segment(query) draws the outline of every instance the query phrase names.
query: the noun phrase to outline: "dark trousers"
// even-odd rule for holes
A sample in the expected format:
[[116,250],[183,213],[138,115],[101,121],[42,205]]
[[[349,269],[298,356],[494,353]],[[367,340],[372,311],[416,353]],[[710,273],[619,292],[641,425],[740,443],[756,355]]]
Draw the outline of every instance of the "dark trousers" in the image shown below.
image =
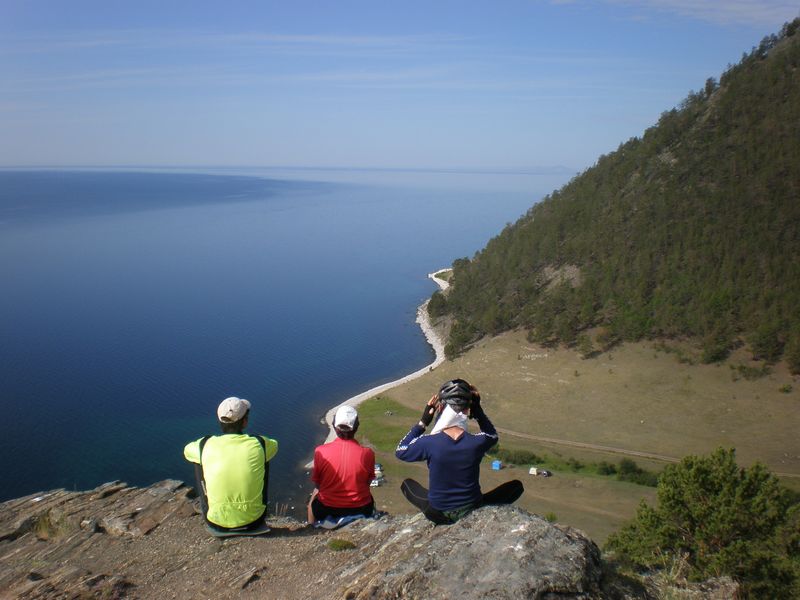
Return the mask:
[[338,519],[345,516],[359,515],[363,515],[367,517],[372,516],[374,512],[374,500],[372,500],[366,505],[359,507],[330,507],[322,503],[316,495],[311,503],[311,507],[315,520],[319,521],[324,519],[329,516],[334,519]]
[[510,504],[516,501],[522,494],[524,490],[523,484],[518,480],[513,480],[505,483],[482,495],[482,499],[477,503],[453,510],[441,511],[431,506],[428,499],[428,490],[414,479],[405,479],[401,484],[401,491],[408,501],[421,510],[429,520],[437,524],[451,524],[478,507],[488,505]]

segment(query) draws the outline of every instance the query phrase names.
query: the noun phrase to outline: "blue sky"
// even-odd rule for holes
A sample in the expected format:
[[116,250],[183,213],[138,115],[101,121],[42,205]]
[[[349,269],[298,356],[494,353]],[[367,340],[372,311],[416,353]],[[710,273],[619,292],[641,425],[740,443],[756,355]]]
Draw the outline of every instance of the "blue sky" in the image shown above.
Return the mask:
[[710,76],[717,76],[763,38],[800,14],[797,1],[625,0],[358,1],[152,2],[2,0],[0,14],[0,166],[176,165],[522,169],[563,166],[580,171],[627,139],[642,132]]

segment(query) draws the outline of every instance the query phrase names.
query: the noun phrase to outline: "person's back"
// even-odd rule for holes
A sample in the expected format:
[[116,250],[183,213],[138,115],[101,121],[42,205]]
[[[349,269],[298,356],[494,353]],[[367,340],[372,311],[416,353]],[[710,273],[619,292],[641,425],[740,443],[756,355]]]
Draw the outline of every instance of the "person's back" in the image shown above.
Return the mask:
[[312,479],[319,490],[319,498],[325,505],[333,507],[354,507],[366,505],[372,500],[369,485],[374,476],[375,455],[371,449],[363,447],[354,439],[338,438],[331,442],[317,447],[315,451]]
[[254,527],[262,524],[266,514],[268,479],[267,463],[277,452],[278,446],[276,441],[266,437],[246,434],[242,431],[247,424],[250,406],[248,401],[233,397],[224,400],[218,409],[218,415],[223,433],[217,436],[207,436],[186,445],[184,455],[187,460],[195,464],[202,494],[203,513],[209,524],[218,529],[233,529]]
[[442,431],[431,435],[425,441],[429,447],[426,456],[429,469],[429,497],[431,504],[441,510],[452,510],[480,500],[482,496],[479,480],[480,463],[488,448],[494,444],[494,439],[484,435],[475,435],[465,431],[456,439]]
[[[406,462],[427,461],[429,469],[429,490],[410,477],[401,483],[401,491],[406,498],[423,512],[428,519],[438,524],[452,524],[474,509],[487,504],[506,504],[514,502],[523,492],[522,482],[515,480],[507,482],[486,493],[482,493],[479,480],[481,458],[498,440],[496,430],[480,404],[480,395],[475,387],[460,378],[442,384],[439,392],[426,403],[419,423],[413,426],[396,448],[396,457]],[[481,431],[477,434],[467,432],[467,418],[475,418]],[[437,411],[441,414],[430,436],[423,435]]]
[[308,522],[323,520],[327,517],[337,518],[353,515],[371,516],[374,512],[374,502],[370,489],[370,483],[374,477],[375,454],[373,450],[362,446],[354,439],[358,426],[358,412],[352,407],[346,405],[339,408],[334,417],[333,425],[338,438],[329,443],[319,446],[315,449],[312,479],[316,486],[308,505]]

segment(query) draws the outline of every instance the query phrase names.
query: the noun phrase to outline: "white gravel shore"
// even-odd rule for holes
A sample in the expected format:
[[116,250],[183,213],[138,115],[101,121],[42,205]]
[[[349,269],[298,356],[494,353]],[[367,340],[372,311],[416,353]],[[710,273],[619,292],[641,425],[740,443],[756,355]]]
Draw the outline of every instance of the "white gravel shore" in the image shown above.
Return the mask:
[[[326,414],[325,419],[329,427],[329,432],[326,443],[334,440],[336,436],[332,424],[333,417],[337,409],[343,405],[357,406],[364,401],[389,389],[417,378],[432,370],[444,362],[444,342],[433,328],[428,316],[427,307],[429,300],[427,300],[418,308],[416,321],[420,326],[428,342],[433,348],[435,352],[435,358],[432,363],[416,371],[396,380],[374,387],[348,399],[330,409]],[[441,269],[428,275],[443,291],[449,287],[448,283],[435,275],[451,269]]]

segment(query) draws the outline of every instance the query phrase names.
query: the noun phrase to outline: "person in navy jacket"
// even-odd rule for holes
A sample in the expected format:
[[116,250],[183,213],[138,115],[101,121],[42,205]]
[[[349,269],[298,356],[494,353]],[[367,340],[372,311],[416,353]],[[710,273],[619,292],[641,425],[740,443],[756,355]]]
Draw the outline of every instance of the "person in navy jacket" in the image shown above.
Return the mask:
[[[489,504],[511,504],[524,492],[522,483],[518,480],[507,482],[485,494],[481,490],[479,482],[480,462],[487,451],[498,442],[498,433],[481,406],[479,391],[463,379],[454,379],[443,384],[438,392],[426,403],[419,423],[413,426],[396,448],[396,457],[407,462],[426,461],[429,469],[429,490],[411,478],[401,483],[401,490],[406,498],[436,524],[452,524],[476,508]],[[477,422],[481,432],[475,434],[467,433],[467,421],[470,417]],[[440,417],[430,435],[423,435],[438,411]]]

